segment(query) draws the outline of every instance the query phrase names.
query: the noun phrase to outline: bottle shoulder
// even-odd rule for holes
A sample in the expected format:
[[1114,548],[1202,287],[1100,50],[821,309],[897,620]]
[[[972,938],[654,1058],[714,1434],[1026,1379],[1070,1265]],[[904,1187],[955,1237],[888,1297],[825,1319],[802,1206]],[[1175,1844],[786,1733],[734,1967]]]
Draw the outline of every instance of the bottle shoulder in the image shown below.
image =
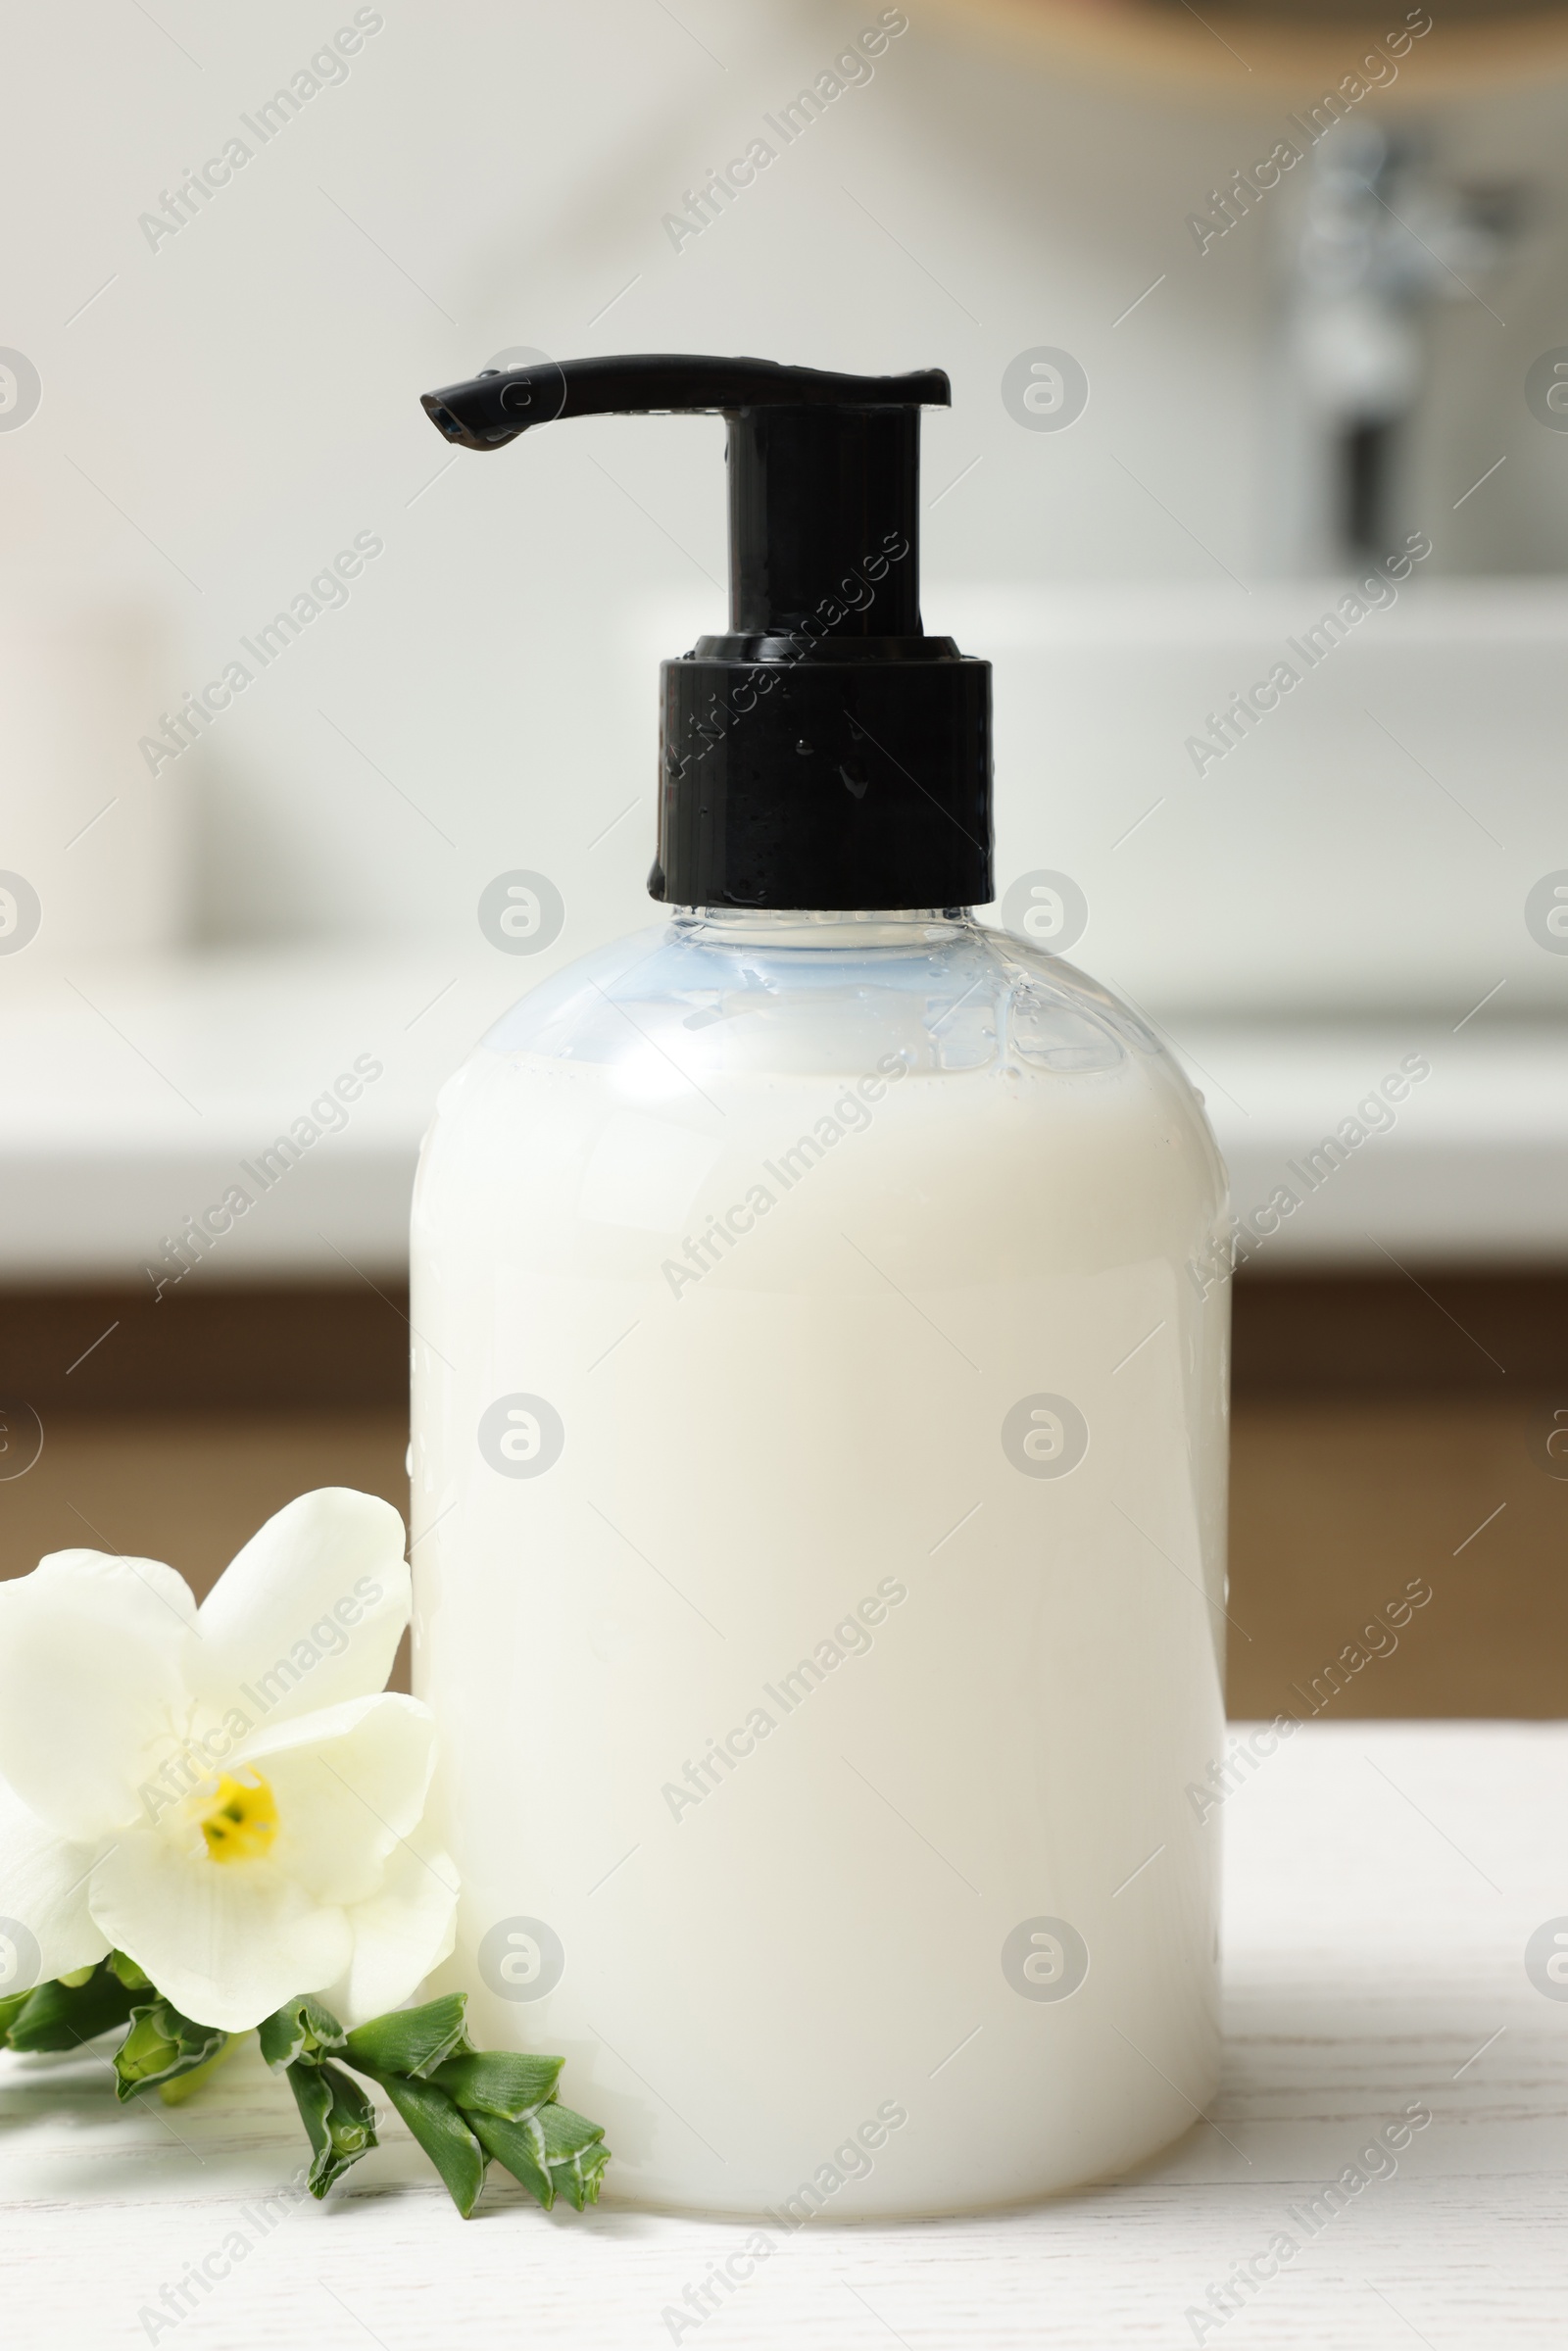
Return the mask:
[[1042,1198],[1095,1201],[1107,1218],[1130,1184],[1186,1226],[1207,1225],[1225,1198],[1226,1174],[1200,1099],[1150,1024],[1092,978],[1040,949],[967,920],[893,950],[764,950],[696,939],[677,921],[615,943],[557,972],[500,1019],[443,1090],[421,1158],[415,1219],[469,1214],[477,1187],[499,1184],[513,1202],[548,1193],[556,1215],[605,1154],[640,1166],[734,1165],[797,1137],[875,1123],[856,1161],[864,1180],[912,1197],[945,1166],[974,1200],[1034,1189]]
[[1085,1078],[1126,1071],[1129,1063],[1175,1069],[1157,1037],[1138,1013],[1085,972],[1010,935],[967,920],[932,925],[932,934],[880,945],[836,942],[796,947],[715,940],[678,922],[655,926],[578,959],[521,998],[482,1039],[474,1059],[502,1057],[627,1069],[662,1053],[691,1077],[855,1076],[893,1056],[904,1074],[937,1076],[1014,1066],[1024,1073]]

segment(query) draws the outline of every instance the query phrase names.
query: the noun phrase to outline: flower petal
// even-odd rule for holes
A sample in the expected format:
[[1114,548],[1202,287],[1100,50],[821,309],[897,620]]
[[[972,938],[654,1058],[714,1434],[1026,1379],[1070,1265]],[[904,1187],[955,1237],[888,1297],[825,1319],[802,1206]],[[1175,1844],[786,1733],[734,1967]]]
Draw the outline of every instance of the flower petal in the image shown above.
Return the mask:
[[351,1489],[327,1488],[300,1496],[267,1522],[232,1560],[200,1610],[202,1693],[220,1714],[235,1706],[281,1720],[382,1690],[412,1605],[403,1522],[389,1503]]
[[435,1728],[430,1712],[420,1701],[395,1692],[363,1698],[270,1729],[242,1743],[227,1766],[232,1773],[251,1768],[267,1777],[276,1801],[279,1830],[269,1858],[319,1900],[348,1904],[370,1897],[382,1884],[387,1860],[420,1820],[434,1761]]
[[195,1649],[195,1603],[182,1579],[159,1562],[74,1549],[47,1556],[31,1574],[0,1585],[0,1773],[26,1806],[66,1838],[90,1839],[136,1816],[141,1807],[138,1788],[188,1710],[186,1667]]
[[353,1937],[343,1909],[320,1904],[270,1861],[215,1863],[204,1852],[193,1856],[155,1829],[128,1830],[101,1861],[90,1883],[91,1915],[113,1945],[134,1959],[174,2006],[195,2021],[234,2033],[249,2029],[296,1994],[321,1990],[343,1973],[352,1956]]
[[66,1840],[28,1810],[6,1784],[0,1782],[0,1904],[8,1915],[0,1921],[0,1998],[102,1959],[111,1945],[90,1917],[87,1885],[101,1846]]
[[388,1865],[381,1890],[346,1913],[354,1938],[353,1961],[325,2003],[349,2026],[401,2005],[455,1947],[458,1872],[448,1853],[418,1834],[401,1846]]

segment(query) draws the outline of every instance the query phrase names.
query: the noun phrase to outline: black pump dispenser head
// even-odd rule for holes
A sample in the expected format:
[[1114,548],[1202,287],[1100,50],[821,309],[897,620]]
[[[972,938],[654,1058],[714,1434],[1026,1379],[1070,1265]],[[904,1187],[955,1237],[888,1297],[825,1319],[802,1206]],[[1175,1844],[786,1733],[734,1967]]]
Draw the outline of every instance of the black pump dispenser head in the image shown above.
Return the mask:
[[684,906],[832,909],[953,907],[991,900],[990,666],[922,632],[918,580],[919,407],[950,404],[949,379],[939,369],[896,377],[858,377],[743,359],[659,355],[550,363],[497,372],[424,395],[421,405],[448,439],[476,451],[500,448],[536,424],[602,413],[723,413],[728,422],[730,628],[663,665],[659,856],[648,884],[654,898]]

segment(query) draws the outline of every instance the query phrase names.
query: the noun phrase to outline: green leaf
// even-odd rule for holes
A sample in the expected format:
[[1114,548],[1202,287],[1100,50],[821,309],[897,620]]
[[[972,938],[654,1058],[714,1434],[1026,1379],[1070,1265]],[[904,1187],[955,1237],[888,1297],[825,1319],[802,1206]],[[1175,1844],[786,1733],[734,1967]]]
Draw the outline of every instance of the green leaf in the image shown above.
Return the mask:
[[205,2066],[221,2052],[229,2037],[225,2030],[199,2024],[181,2014],[165,1999],[132,2008],[129,2029],[115,2058],[119,2099],[123,2102],[145,2087],[168,2082]]
[[437,2169],[463,2218],[470,2217],[482,2185],[488,2157],[451,2097],[432,2083],[394,2074],[378,2077],[405,2123]]
[[536,2118],[517,2123],[479,2110],[469,2116],[472,2128],[484,2149],[529,2191],[547,2212],[554,2206],[556,2189],[545,2153],[543,2137]]
[[555,2097],[557,2082],[564,2062],[563,2058],[487,2050],[456,2056],[443,2063],[431,2078],[467,2113],[478,2111],[520,2124]]
[[433,2074],[446,2059],[471,2051],[465,2028],[466,1994],[458,1991],[410,2010],[390,2012],[352,2030],[343,2045],[347,2062],[380,2080],[392,2075],[425,2078]]
[[58,2052],[74,2050],[110,2029],[129,2022],[134,1995],[104,1962],[96,1966],[85,1983],[69,1986],[58,1981],[41,1984],[31,1991],[18,2014],[10,2022],[7,2035],[11,2048],[31,2052]]
[[325,2050],[342,2051],[347,2039],[337,2019],[311,1995],[301,1995],[263,2020],[258,2029],[262,2055],[273,2069],[298,2063],[317,2064]]
[[561,2187],[577,2212],[598,2204],[605,2174],[612,2159],[612,2152],[602,2139],[572,2158],[569,2177],[558,2174]]
[[558,2193],[563,2193],[577,2211],[597,2202],[611,2152],[603,2143],[603,2128],[558,2104],[549,2104],[533,2117],[519,2123],[477,2111],[469,2118],[482,2145],[549,2211]]
[[604,2129],[564,2105],[550,2104],[535,2120],[542,2131],[551,2172],[557,2188],[578,2212],[598,2201],[603,2176],[612,2154],[604,2144]]
[[28,1988],[0,1999],[0,2046],[9,2045],[9,2033],[12,2022],[17,2018],[32,1996],[32,1989]]
[[[259,2028],[263,2052],[272,2066],[285,2065],[315,2151],[310,2185],[318,2196],[374,2138],[372,2109],[351,2084],[359,2105],[352,2116],[341,2103],[345,2076],[323,2056],[327,2048],[379,2083],[440,2175],[463,2218],[471,2216],[493,2155],[549,2210],[560,2193],[579,2211],[596,2202],[610,2155],[601,2128],[554,2101],[562,2058],[473,2049],[466,2033],[466,1995],[460,1992],[370,2020],[345,2033],[331,2014],[307,1995],[285,2005]],[[360,2144],[333,2145],[333,2116],[369,2132]]]
[[122,1951],[113,1950],[109,1955],[107,1964],[122,1984],[131,1990],[153,1989],[151,1980],[136,1963]]
[[338,2067],[321,2059],[298,2061],[288,2067],[288,2078],[314,2152],[306,2182],[313,2196],[321,2199],[348,2169],[377,2144],[374,2107],[361,2085]]

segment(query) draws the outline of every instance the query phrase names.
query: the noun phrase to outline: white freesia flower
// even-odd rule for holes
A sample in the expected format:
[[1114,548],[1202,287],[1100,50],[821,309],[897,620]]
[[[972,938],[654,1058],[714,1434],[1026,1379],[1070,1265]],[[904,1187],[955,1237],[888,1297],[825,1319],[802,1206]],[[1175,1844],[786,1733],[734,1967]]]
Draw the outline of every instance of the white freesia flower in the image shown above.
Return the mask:
[[453,1947],[457,1872],[420,1833],[435,1745],[428,1710],[382,1689],[412,1605],[402,1520],[387,1502],[346,1489],[327,1489],[296,1498],[246,1543],[199,1610],[184,1580],[165,1564],[82,1549],[50,1554],[30,1576],[0,1585],[0,1910],[37,1943],[42,1982],[122,1949],[194,2021],[245,2031],[295,1994],[316,1990],[349,2023],[397,2005]]

